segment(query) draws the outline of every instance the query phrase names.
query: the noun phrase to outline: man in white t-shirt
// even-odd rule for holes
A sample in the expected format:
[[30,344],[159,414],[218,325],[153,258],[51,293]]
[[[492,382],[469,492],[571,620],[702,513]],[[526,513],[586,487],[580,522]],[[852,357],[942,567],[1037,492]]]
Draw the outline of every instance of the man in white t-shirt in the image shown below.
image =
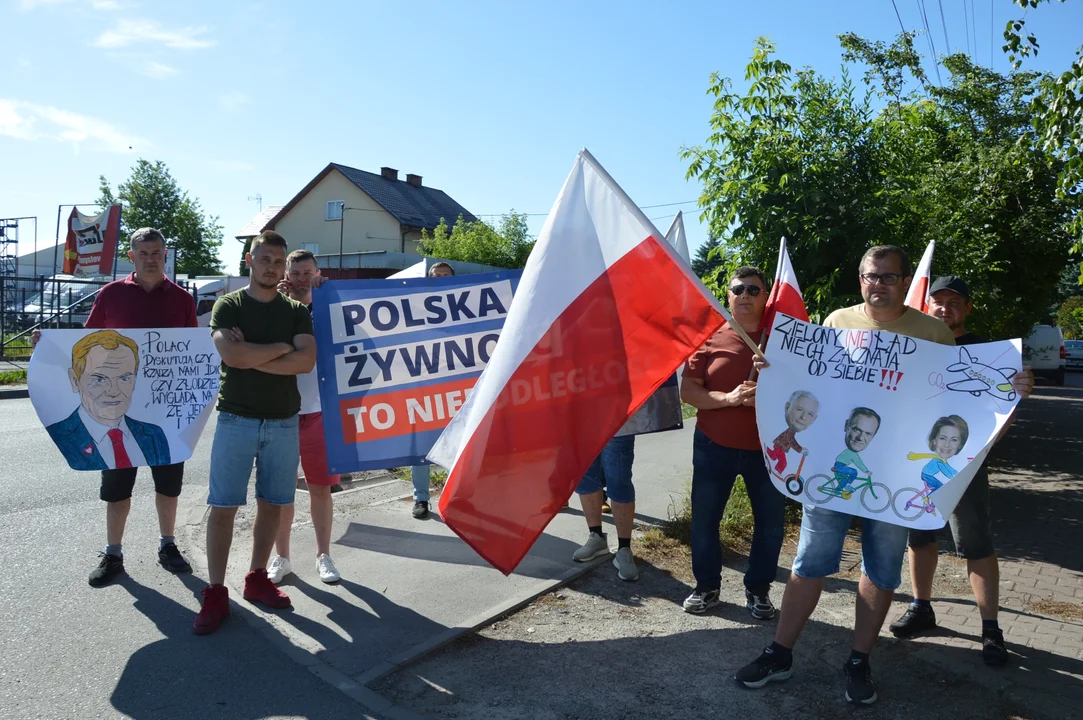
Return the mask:
[[[330,556],[330,544],[333,516],[333,505],[331,489],[341,481],[338,475],[329,474],[318,383],[318,368],[314,366],[311,372],[297,376],[297,385],[301,398],[301,407],[299,415],[299,436],[301,464],[309,491],[311,515],[316,535],[316,569],[322,582],[331,583],[340,580],[340,574]],[[312,289],[321,283],[316,257],[308,250],[294,250],[287,258],[286,278],[278,289],[311,309]],[[277,554],[268,565],[268,578],[276,585],[292,572],[290,557],[290,537],[294,515],[294,504],[284,507],[275,546]]]

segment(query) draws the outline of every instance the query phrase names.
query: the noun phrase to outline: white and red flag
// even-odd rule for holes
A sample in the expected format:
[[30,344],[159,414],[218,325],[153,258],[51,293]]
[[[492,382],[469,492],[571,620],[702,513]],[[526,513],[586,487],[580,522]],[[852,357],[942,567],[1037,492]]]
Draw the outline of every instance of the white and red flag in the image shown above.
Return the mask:
[[782,237],[776,269],[776,276],[763,314],[761,327],[769,333],[772,327],[776,313],[780,312],[808,323],[809,318],[800,288],[787,250],[786,239]]
[[721,325],[728,315],[672,247],[588,152],[582,149],[550,213],[525,268],[496,348],[468,399],[427,456],[450,471],[439,502],[440,514],[448,526],[494,567],[510,575],[570,495],[595,457],[648,397]]
[[691,260],[683,219],[683,211],[678,211],[669,229],[666,234],[666,240],[675,248],[677,252],[687,263],[691,264]]
[[914,276],[906,298],[906,305],[914,308],[923,313],[928,313],[928,297],[931,280],[931,265],[936,241],[930,241],[922,256]]

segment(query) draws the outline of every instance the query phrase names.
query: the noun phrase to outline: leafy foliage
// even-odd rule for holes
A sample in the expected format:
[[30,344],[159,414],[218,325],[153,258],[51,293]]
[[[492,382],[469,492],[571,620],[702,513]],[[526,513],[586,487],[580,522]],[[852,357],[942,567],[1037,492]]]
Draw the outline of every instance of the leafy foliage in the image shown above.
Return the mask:
[[130,247],[130,232],[141,227],[155,227],[163,233],[172,252],[176,253],[176,272],[192,275],[218,274],[223,269],[217,254],[222,242],[222,228],[218,223],[218,217],[205,216],[198,199],[192,198],[178,186],[164,162],[139,159],[129,178],[118,186],[115,196],[106,177],[100,176],[99,205],[122,202],[120,249]]
[[1083,339],[1083,296],[1075,296],[1065,301],[1060,307],[1056,316],[1057,325],[1061,328],[1066,339]]
[[[700,204],[712,234],[722,237],[726,267],[747,263],[772,271],[780,236],[786,238],[811,316],[816,321],[837,307],[859,301],[856,261],[873,244],[904,246],[916,261],[929,240],[937,240],[935,273],[955,272],[969,280],[978,309],[973,330],[992,336],[1022,336],[1048,310],[1057,288],[1047,268],[1065,266],[1072,241],[1065,228],[1079,208],[1078,198],[1059,196],[1056,191],[1062,160],[1039,147],[1029,121],[1029,103],[1042,79],[1034,73],[996,74],[957,54],[943,60],[951,79],[943,89],[928,85],[910,34],[902,34],[890,45],[849,35],[841,36],[846,62],[840,80],[825,78],[811,69],[795,70],[774,56],[774,45],[761,37],[747,66],[748,92],[736,95],[729,80],[713,74],[708,92],[716,98],[706,145],[682,150],[690,164],[688,175],[703,182]],[[857,92],[848,71],[857,62],[865,65],[865,93]]]
[[500,218],[498,225],[494,227],[482,221],[466,222],[461,215],[450,231],[444,219],[431,233],[423,230],[419,250],[420,254],[430,257],[508,268],[523,268],[534,245],[534,240],[529,236],[526,215],[516,214],[513,210]]

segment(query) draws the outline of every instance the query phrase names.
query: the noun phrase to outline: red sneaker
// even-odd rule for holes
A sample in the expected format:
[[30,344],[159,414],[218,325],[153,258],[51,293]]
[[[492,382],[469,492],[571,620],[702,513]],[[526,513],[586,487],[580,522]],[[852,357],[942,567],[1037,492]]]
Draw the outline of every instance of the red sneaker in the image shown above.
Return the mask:
[[245,577],[243,595],[244,599],[254,603],[261,603],[271,608],[280,609],[291,607],[291,602],[288,596],[273,584],[268,577],[266,569],[257,569],[249,572]]
[[201,592],[204,598],[202,608],[195,618],[193,630],[197,634],[210,634],[217,630],[222,620],[229,616],[230,612],[229,606],[228,589],[223,585],[209,585]]

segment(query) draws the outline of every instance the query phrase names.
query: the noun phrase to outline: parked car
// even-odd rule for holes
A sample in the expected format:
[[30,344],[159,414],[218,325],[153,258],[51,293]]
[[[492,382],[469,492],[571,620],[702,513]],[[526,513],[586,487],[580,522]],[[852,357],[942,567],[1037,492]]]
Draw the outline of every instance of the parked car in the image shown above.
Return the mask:
[[1036,325],[1023,343],[1023,363],[1031,366],[1036,377],[1043,377],[1050,380],[1057,386],[1063,386],[1065,381],[1066,349],[1062,331],[1059,327],[1048,325]]
[[1064,342],[1066,351],[1065,364],[1066,369],[1083,369],[1083,340],[1067,340]]

